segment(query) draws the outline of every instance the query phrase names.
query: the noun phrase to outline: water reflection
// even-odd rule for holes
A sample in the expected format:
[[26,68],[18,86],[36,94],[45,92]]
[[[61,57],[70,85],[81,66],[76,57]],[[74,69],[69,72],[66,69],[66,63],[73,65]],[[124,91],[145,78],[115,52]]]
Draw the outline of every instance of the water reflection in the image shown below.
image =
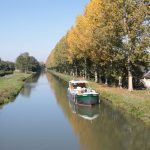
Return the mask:
[[[57,102],[60,107],[64,113],[66,118],[67,118],[71,125],[73,129],[75,134],[79,140],[81,147],[81,149],[88,150],[142,150],[149,150],[150,148],[150,128],[146,127],[140,122],[130,117],[125,117],[116,110],[113,110],[112,108],[101,103],[100,108],[95,108],[91,110],[88,110],[84,108],[80,108],[75,106],[70,103],[69,102],[67,98],[67,88],[66,83],[50,74],[46,74],[50,85],[54,92],[57,99]],[[91,116],[91,117],[96,114],[100,115],[98,117],[92,120],[92,123],[88,120],[80,116]]]
[[36,87],[37,83],[38,80],[41,74],[35,74],[32,78],[28,80],[24,86],[25,87],[21,90],[20,94],[25,97],[29,97],[31,95],[31,91]]
[[88,107],[84,106],[86,107],[76,105],[72,100],[69,100],[69,105],[73,113],[77,114],[79,116],[84,119],[91,121],[95,119],[99,116],[99,105],[97,105],[92,107]]

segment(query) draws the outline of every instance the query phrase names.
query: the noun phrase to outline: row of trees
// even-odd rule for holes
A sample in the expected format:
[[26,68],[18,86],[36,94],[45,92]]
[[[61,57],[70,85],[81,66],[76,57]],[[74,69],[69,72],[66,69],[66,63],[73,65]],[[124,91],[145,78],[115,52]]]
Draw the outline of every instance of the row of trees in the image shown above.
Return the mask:
[[4,76],[4,75],[13,73],[13,72],[15,69],[15,64],[12,62],[8,61],[4,61],[0,59],[0,76]]
[[147,69],[150,61],[149,55],[150,39],[150,4],[149,0],[91,0],[89,4],[86,7],[83,15],[77,17],[75,26],[71,28],[65,36],[60,40],[56,46],[52,51],[49,56],[47,60],[47,67],[59,71],[82,76],[86,78],[95,78],[95,82],[103,82],[113,84],[113,83],[117,84],[119,78],[119,84],[122,85],[127,86],[131,92],[133,89],[133,85],[136,86],[139,82],[142,75],[142,68]]
[[24,53],[19,55],[16,60],[16,69],[21,71],[24,72],[36,72],[41,70],[41,68],[40,64],[36,58],[32,56],[28,55],[30,54],[26,52]]
[[39,63],[37,59],[35,57],[28,55],[30,54],[26,52],[21,54],[17,57],[17,58],[15,63],[7,61],[2,61],[0,58],[0,76],[3,76],[9,74],[11,74],[15,71],[13,70],[18,70],[18,71],[27,73],[28,72],[37,72],[45,69],[45,64],[43,63]]

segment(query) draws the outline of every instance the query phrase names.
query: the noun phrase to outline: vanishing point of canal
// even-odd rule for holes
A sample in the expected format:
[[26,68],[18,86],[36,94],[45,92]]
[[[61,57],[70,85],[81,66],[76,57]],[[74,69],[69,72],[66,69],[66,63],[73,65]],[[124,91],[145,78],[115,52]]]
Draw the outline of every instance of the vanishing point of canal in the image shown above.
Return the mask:
[[50,74],[46,73],[36,77],[31,81],[28,82],[14,101],[6,105],[0,107],[0,150],[150,150],[150,128],[144,126],[141,122],[134,119],[130,117],[125,117],[117,111],[102,103],[98,106],[91,108],[78,107],[70,103],[67,97],[67,85],[66,83]]

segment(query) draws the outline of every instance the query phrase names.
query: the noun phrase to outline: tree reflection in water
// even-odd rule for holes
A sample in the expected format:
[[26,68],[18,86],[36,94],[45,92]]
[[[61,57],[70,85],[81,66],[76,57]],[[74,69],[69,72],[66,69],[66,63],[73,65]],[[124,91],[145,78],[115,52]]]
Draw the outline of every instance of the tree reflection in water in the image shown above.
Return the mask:
[[39,72],[38,74],[35,74],[32,78],[28,80],[24,86],[25,87],[21,90],[20,94],[25,97],[29,97],[31,93],[31,92],[36,86],[36,84],[40,76]]
[[92,122],[92,120],[97,119],[95,118],[99,117],[99,109],[100,105],[96,105],[92,107],[80,106],[76,105],[72,100],[69,100],[69,105],[73,113],[75,113],[82,118],[88,120]]

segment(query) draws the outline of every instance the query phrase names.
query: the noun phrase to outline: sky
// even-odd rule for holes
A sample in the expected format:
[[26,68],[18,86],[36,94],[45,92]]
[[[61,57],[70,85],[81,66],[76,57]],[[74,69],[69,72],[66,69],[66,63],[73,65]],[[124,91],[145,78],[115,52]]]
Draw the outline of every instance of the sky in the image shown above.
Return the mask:
[[77,16],[82,14],[86,5],[90,0],[0,0],[0,58],[3,60],[15,61],[16,59],[21,53],[26,52],[38,59],[40,61],[46,61],[47,58],[51,50],[55,47],[56,43],[60,40],[62,36],[64,36],[69,29],[75,24],[75,20]]

